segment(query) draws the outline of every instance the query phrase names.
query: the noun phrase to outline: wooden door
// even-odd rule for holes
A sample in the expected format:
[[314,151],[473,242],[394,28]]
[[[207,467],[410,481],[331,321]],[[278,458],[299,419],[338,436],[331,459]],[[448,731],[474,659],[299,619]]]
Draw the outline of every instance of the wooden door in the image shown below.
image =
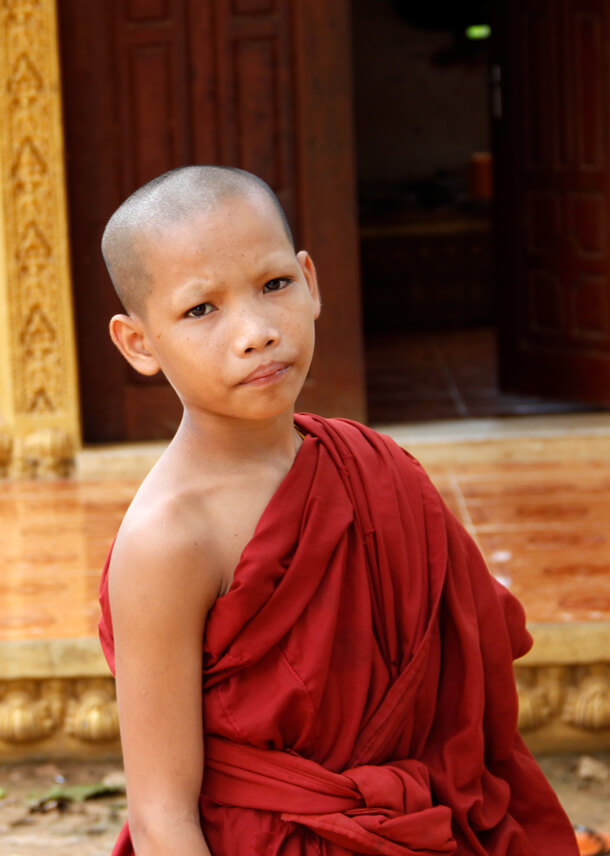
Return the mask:
[[145,378],[132,371],[115,351],[107,335],[108,318],[119,309],[98,250],[104,223],[123,199],[139,185],[166,170],[187,163],[214,163],[239,166],[259,174],[274,188],[286,210],[300,247],[309,249],[317,266],[324,301],[315,359],[298,406],[326,414],[365,417],[351,102],[349,0],[330,3],[320,0],[86,0],[59,0],[71,239],[84,436],[88,442],[169,437],[177,427],[181,407],[163,377]]
[[497,172],[497,215],[498,279],[500,287],[500,372],[502,385],[506,390],[610,404],[610,248],[609,244],[610,138],[610,5],[604,0],[499,0],[500,15],[494,28],[495,44],[491,99]]

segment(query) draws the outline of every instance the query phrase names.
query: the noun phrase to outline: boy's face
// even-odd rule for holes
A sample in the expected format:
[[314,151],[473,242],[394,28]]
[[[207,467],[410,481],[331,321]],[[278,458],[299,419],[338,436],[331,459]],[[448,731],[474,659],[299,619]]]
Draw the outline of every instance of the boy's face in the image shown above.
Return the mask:
[[199,213],[145,240],[145,260],[154,280],[141,317],[134,319],[141,325],[143,347],[148,356],[139,364],[129,359],[137,369],[151,375],[161,368],[190,414],[213,414],[243,419],[266,419],[291,409],[308,373],[314,346],[314,322],[320,310],[315,270],[308,255],[302,251],[296,256],[273,204],[264,197],[246,198],[227,198],[211,210]]

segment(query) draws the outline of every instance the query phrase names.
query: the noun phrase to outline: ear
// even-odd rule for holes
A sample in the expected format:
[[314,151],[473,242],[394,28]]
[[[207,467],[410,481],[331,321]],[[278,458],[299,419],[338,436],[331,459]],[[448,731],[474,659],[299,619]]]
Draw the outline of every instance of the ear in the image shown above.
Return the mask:
[[319,317],[321,309],[321,303],[316,271],[313,261],[307,252],[303,250],[298,252],[296,257],[307,283],[314,306],[314,318],[317,319]]
[[154,375],[161,369],[156,357],[149,348],[147,339],[142,320],[137,316],[119,314],[112,317],[109,326],[110,337],[117,348],[134,369],[144,375]]

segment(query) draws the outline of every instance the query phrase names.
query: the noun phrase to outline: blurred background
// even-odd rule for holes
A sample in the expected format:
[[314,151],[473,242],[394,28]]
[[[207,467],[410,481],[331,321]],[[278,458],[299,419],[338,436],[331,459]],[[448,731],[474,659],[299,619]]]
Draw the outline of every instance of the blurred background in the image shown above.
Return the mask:
[[288,213],[300,246],[309,249],[318,267],[326,307],[319,324],[317,357],[300,406],[319,412],[385,422],[550,411],[569,403],[610,404],[606,138],[609,118],[605,76],[606,42],[603,4],[532,2],[354,0],[340,3],[237,0],[232,3],[145,0],[111,3],[62,0],[57,4],[68,208],[68,225],[82,432],[85,442],[138,440],[170,437],[179,419],[179,406],[163,378],[145,379],[127,367],[109,342],[105,322],[118,307],[98,252],[101,231],[110,214],[132,190],[169,168],[192,162],[235,164],[259,174],[276,190]]
[[[565,759],[555,771],[557,785],[608,800],[610,732],[610,270],[609,239],[610,125],[610,6],[602,0],[226,0],[7,0],[0,7],[0,605],[0,759],[7,765],[42,758],[40,779],[68,778],[67,769],[45,764],[120,757],[114,686],[96,641],[98,579],[105,554],[136,487],[178,425],[181,407],[164,377],[140,377],[122,359],[107,337],[108,318],[120,309],[98,249],[107,218],[130,192],[163,171],[191,162],[235,165],[253,171],[272,185],[287,213],[300,248],[309,249],[318,269],[323,298],[316,356],[298,407],[380,425],[422,459],[445,499],[479,543],[492,571],[524,601],[536,646],[517,668],[523,734],[534,751]],[[596,802],[579,801],[572,817],[602,825]],[[1,767],[19,788],[19,769]]]

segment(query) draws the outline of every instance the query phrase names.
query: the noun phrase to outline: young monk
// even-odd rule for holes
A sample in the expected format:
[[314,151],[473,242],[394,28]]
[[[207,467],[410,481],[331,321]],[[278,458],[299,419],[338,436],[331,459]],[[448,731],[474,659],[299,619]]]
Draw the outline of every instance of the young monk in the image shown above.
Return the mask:
[[390,440],[356,423],[294,413],[294,403],[309,370],[320,301],[314,265],[306,251],[295,252],[287,221],[268,185],[240,169],[195,166],[169,172],[135,192],[110,219],[103,237],[103,256],[126,311],[110,321],[111,338],[129,363],[145,376],[163,371],[184,405],[184,416],[174,439],[143,483],[124,519],[101,580],[101,641],[116,679],[130,818],[114,850],[115,856],[304,856],[478,854],[497,856],[576,856],[573,831],[547,783],[516,732],[517,703],[511,662],[531,646],[520,604],[488,574],[473,541],[443,503],[418,464]]

